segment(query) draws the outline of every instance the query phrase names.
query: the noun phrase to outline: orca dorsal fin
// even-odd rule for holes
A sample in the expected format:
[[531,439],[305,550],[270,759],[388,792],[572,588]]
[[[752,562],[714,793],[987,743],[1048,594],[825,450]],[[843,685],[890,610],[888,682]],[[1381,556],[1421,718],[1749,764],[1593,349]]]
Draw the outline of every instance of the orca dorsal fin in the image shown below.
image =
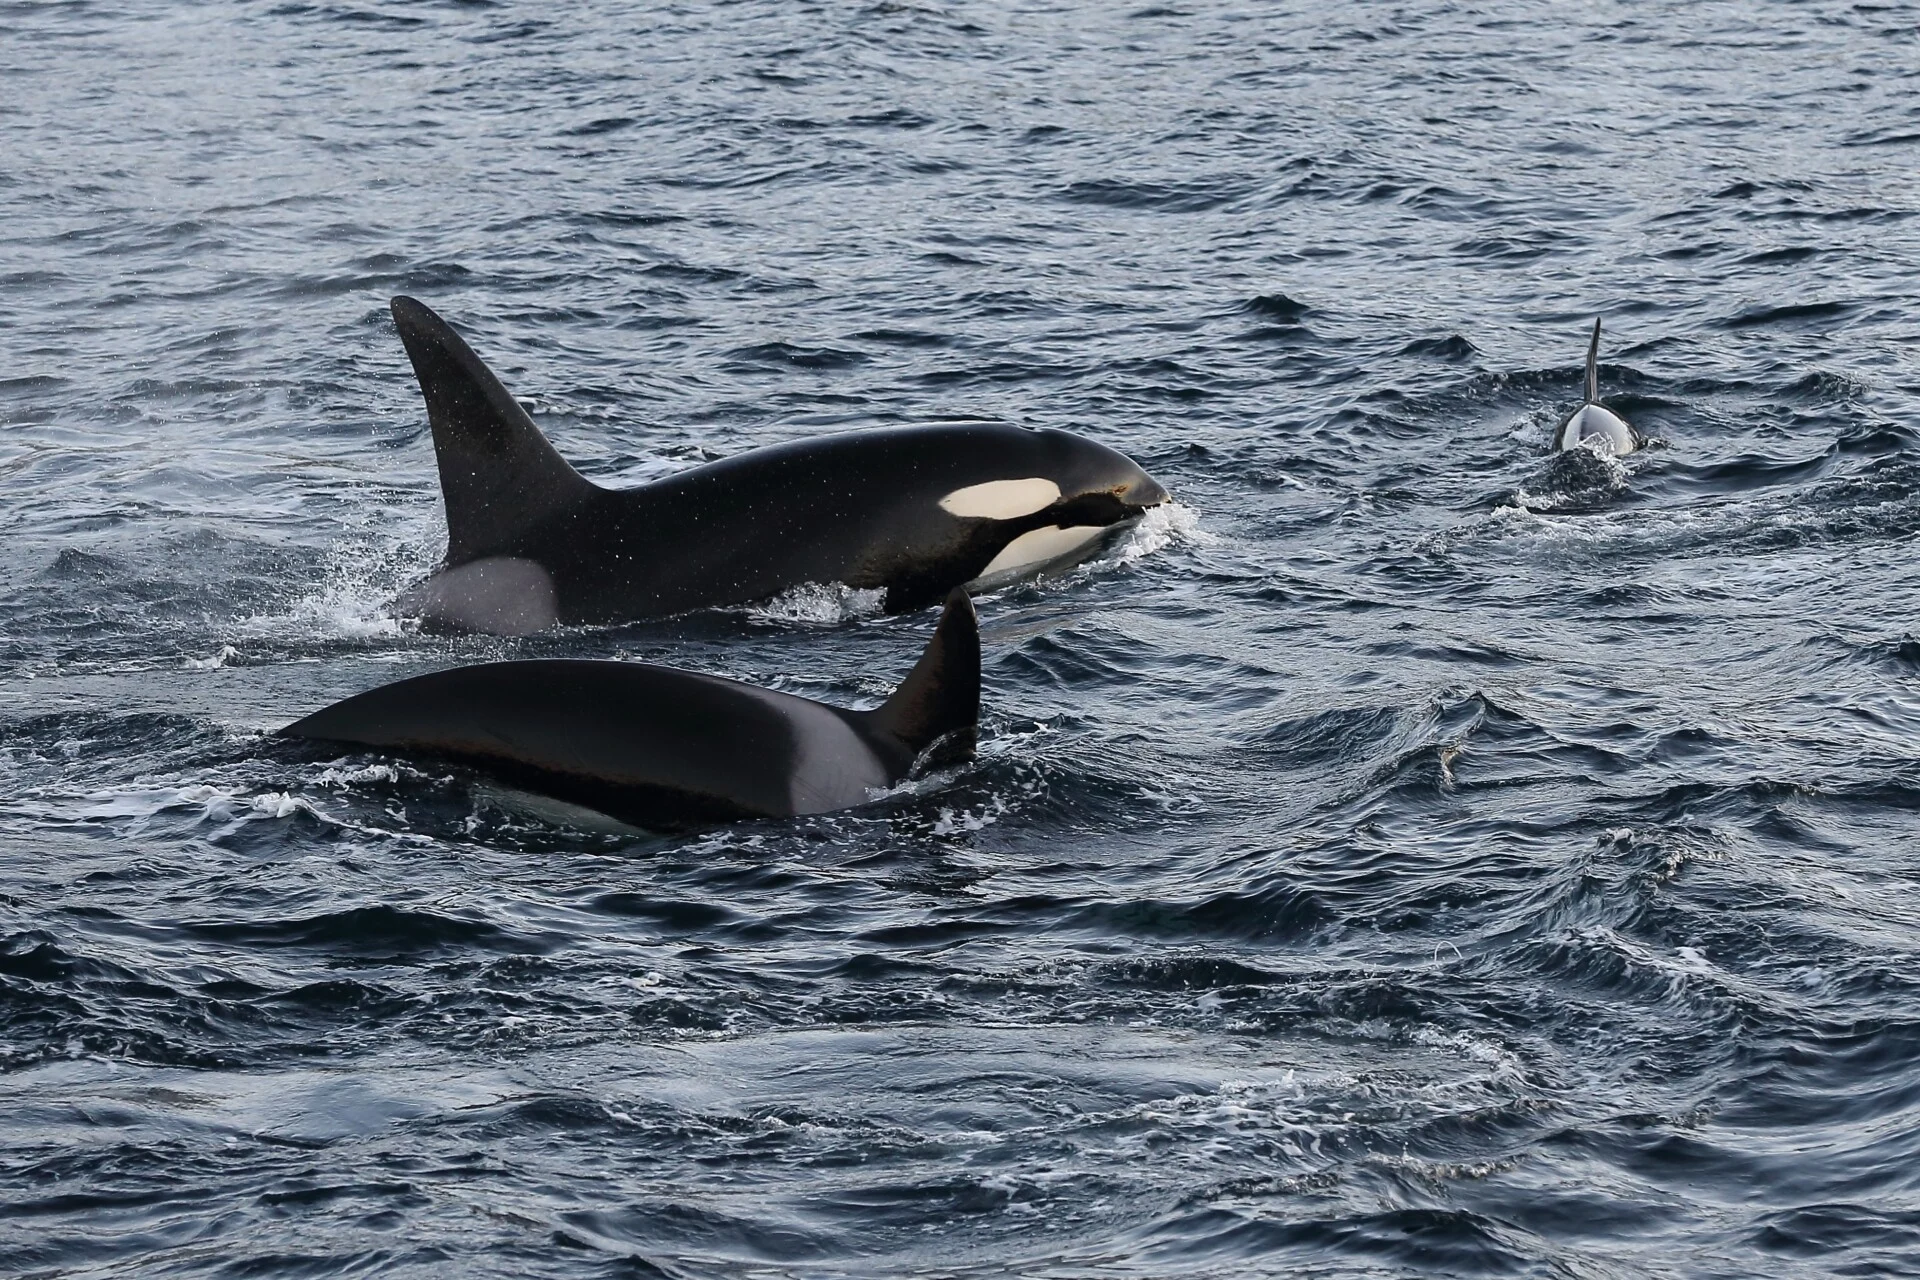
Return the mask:
[[923,768],[971,759],[975,747],[980,697],[980,646],[977,615],[964,588],[955,588],[949,595],[933,637],[913,669],[883,705],[865,714],[868,726],[894,740]]
[[391,300],[391,311],[422,390],[434,440],[448,527],[447,566],[452,567],[486,556],[513,553],[522,538],[544,521],[597,491],[558,454],[502,383],[443,319],[419,301],[401,295]]
[[1585,379],[1585,404],[1595,404],[1599,403],[1597,371],[1597,359],[1601,330],[1601,319],[1596,316],[1586,360]]

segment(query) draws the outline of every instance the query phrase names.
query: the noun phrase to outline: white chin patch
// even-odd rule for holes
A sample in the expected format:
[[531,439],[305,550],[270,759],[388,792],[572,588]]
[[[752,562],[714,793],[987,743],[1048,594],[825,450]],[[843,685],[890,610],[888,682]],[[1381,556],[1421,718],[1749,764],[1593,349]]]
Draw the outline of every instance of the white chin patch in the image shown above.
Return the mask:
[[981,572],[972,585],[994,585],[1039,569],[1051,563],[1072,556],[1108,531],[1101,526],[1047,526],[1021,535],[1008,544]]
[[951,492],[939,500],[939,506],[950,514],[964,518],[1013,519],[1042,510],[1059,499],[1062,491],[1054,481],[1041,477],[991,481],[962,488]]

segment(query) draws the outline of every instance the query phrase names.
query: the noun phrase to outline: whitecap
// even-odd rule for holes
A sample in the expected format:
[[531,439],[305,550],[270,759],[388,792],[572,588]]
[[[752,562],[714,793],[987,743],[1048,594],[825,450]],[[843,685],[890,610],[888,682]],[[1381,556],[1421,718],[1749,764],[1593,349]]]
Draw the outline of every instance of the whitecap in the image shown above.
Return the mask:
[[186,657],[183,662],[187,670],[210,670],[223,668],[232,659],[239,655],[239,651],[233,645],[222,645],[217,652],[205,658]]
[[341,539],[330,547],[308,590],[292,599],[283,609],[242,618],[236,623],[243,635],[282,638],[290,635],[361,640],[393,639],[416,632],[417,620],[399,618],[391,610],[391,602],[407,584],[426,576],[434,562],[425,539],[404,539],[381,533],[363,533]]
[[885,589],[859,589],[836,583],[806,583],[788,590],[760,604],[747,609],[748,616],[755,621],[782,624],[834,625],[879,615],[884,609]]
[[1218,541],[1217,536],[1201,528],[1199,514],[1194,508],[1170,501],[1148,510],[1115,548],[1111,559],[1120,564],[1130,563],[1158,552],[1173,544],[1210,545]]

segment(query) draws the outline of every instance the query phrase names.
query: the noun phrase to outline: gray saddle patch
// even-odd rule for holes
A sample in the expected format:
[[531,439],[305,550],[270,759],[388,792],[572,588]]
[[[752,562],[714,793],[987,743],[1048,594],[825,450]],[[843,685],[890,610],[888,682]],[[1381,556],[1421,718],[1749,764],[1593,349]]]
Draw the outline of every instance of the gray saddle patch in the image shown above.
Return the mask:
[[536,561],[515,557],[489,557],[441,572],[404,593],[396,602],[396,612],[470,630],[513,636],[532,634],[554,625],[558,621],[556,588],[550,573]]

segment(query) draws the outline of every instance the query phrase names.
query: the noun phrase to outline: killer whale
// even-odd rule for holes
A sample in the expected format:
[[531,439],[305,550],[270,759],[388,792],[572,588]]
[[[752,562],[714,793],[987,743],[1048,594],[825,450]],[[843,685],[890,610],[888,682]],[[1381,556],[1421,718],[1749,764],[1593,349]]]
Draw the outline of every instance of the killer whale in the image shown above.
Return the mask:
[[884,704],[870,711],[853,711],[708,675],[667,667],[608,660],[523,660],[458,667],[389,684],[333,704],[277,731],[280,737],[338,743],[462,763],[512,787],[648,829],[672,829],[751,818],[775,818],[832,811],[868,802],[876,792],[927,769],[972,758],[981,690],[978,621],[965,590],[955,588],[918,663]]
[[1623,456],[1634,451],[1644,443],[1644,438],[1620,416],[1599,403],[1597,357],[1601,331],[1601,318],[1595,318],[1586,360],[1584,398],[1583,404],[1564,420],[1554,433],[1554,451],[1565,452],[1584,447],[1587,441],[1599,442],[1616,456]]
[[515,399],[448,323],[419,301],[396,296],[390,307],[426,402],[446,510],[449,548],[440,567],[394,602],[397,611],[435,625],[502,634],[526,634],[556,624],[607,623],[759,601],[811,582],[883,590],[886,611],[907,612],[937,602],[955,585],[986,586],[1090,555],[1113,533],[1169,497],[1138,465],[1112,449],[1067,432],[984,423],[913,426],[837,434],[758,449],[626,490],[607,490],[583,478],[557,453]]

